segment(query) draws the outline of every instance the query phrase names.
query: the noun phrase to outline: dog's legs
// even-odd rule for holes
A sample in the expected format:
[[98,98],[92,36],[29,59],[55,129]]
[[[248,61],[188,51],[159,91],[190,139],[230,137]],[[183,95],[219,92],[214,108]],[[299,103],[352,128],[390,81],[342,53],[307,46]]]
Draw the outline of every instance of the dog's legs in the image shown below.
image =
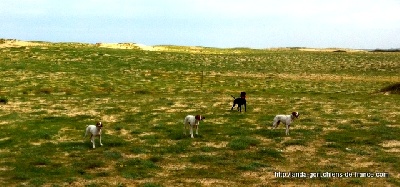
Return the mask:
[[190,132],[191,138],[194,138],[193,133],[193,127],[194,126],[190,125]]
[[95,147],[95,140],[94,142],[95,136],[91,135],[91,140],[93,147],[94,149]]
[[246,102],[244,105],[245,109],[245,113],[247,111],[246,106]]
[[232,111],[235,106],[236,105],[235,100],[236,98],[235,97],[231,95],[233,98],[234,99],[232,108],[231,109]]
[[196,125],[196,135],[198,135],[198,125]]
[[99,135],[100,146],[104,146],[103,145],[101,141],[101,135]]
[[289,135],[289,132],[290,124],[287,124],[286,127],[286,135]]

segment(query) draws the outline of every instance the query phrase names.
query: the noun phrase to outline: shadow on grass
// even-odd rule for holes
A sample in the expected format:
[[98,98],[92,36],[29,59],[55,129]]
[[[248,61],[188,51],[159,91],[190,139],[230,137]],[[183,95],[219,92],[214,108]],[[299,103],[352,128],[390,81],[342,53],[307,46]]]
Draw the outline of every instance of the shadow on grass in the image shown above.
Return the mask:
[[250,137],[240,137],[231,141],[227,144],[227,148],[228,147],[234,150],[243,150],[249,148],[249,147],[258,145],[261,142],[258,139]]
[[138,158],[133,158],[135,159],[130,159],[119,162],[115,165],[118,171],[124,178],[133,179],[142,179],[146,178],[153,177],[155,172],[161,168],[156,164],[156,163],[151,160],[140,159]]

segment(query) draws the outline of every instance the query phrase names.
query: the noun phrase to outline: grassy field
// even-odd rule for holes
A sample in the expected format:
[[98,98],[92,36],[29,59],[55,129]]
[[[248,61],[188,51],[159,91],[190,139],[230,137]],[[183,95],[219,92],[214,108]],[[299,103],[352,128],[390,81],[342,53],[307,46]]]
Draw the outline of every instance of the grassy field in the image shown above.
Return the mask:
[[[400,53],[375,53],[359,52],[355,53],[309,52],[293,50],[273,51],[240,48],[236,49],[190,48],[171,46],[164,46],[171,51],[151,51],[98,48],[94,45],[61,43],[30,47],[0,48],[0,146],[0,186],[245,186],[400,186],[400,95],[378,91],[386,86],[400,81]],[[93,124],[99,119],[104,123],[103,146],[92,149],[88,138],[83,138],[86,125]],[[302,115],[292,124],[290,136],[286,136],[283,126],[271,130],[273,116],[277,114],[287,114],[297,110]],[[203,114],[206,118],[199,126],[199,135],[192,139],[187,135],[183,135],[183,118],[189,114]],[[232,95],[238,96],[241,91],[247,91],[247,112],[231,111]],[[276,172],[305,172],[297,177],[277,177]],[[388,177],[366,177],[363,173],[387,172]]]

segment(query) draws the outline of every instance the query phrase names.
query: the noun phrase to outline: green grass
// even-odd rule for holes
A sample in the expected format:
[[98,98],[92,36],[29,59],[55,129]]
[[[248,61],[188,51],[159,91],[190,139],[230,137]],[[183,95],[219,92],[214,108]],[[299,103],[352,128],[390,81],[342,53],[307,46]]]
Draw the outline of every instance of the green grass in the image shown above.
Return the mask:
[[229,142],[227,146],[232,149],[235,150],[242,150],[250,148],[252,146],[256,146],[260,143],[259,142],[257,139],[248,137],[240,137],[236,139],[234,139],[230,142]]
[[[387,186],[400,184],[399,174],[400,126],[400,95],[380,91],[389,85],[399,83],[400,53],[346,53],[254,50],[245,48],[226,49],[204,48],[193,49],[177,46],[165,46],[168,51],[148,51],[99,48],[89,44],[55,43],[44,47],[0,48],[0,186],[32,186],[190,186],[269,186],[288,185],[325,186],[328,182],[333,186]],[[289,172],[389,172],[390,178],[274,178],[274,171]],[[92,149],[88,137],[83,138],[86,125],[94,124],[98,119],[104,122],[103,147],[96,142],[96,149]],[[202,114],[207,118],[200,123],[199,132],[193,139],[183,133],[183,118],[189,114]],[[283,124],[272,130],[272,119],[277,114],[287,114],[298,110],[301,115],[291,126],[290,136],[286,136]],[[247,92],[247,112],[231,111],[232,99],[230,95],[238,95],[242,90]]]

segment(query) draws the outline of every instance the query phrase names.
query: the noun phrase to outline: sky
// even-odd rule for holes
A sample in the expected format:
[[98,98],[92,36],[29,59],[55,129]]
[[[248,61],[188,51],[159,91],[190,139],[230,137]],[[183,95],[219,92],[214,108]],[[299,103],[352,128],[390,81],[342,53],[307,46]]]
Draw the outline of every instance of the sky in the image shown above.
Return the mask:
[[128,42],[149,45],[177,45],[227,48],[238,47],[261,48],[290,47],[331,48],[380,49],[400,48],[400,0],[229,0],[61,0],[0,0],[0,38],[34,41],[100,43],[123,43]]

